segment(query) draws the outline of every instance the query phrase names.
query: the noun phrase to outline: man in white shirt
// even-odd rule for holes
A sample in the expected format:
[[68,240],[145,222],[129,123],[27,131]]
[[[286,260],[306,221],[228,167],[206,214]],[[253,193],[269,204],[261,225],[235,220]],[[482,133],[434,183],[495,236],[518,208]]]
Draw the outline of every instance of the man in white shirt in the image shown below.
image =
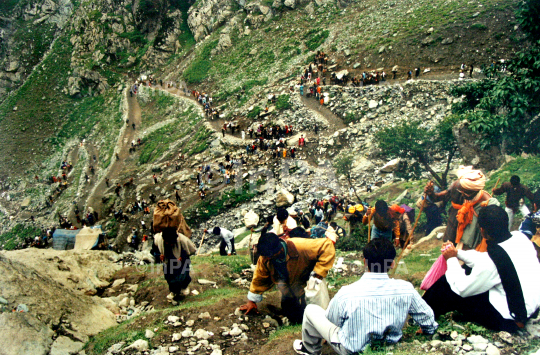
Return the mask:
[[[220,245],[220,255],[224,256],[227,255],[229,256],[233,254],[236,255],[234,237],[234,233],[224,228],[220,227],[214,227],[212,231],[213,234],[222,238]],[[206,233],[208,232],[205,228],[204,232]]]
[[[523,327],[527,320],[537,313],[540,306],[540,285],[537,280],[540,273],[540,264],[536,256],[536,252],[530,240],[522,233],[517,231],[510,233],[508,229],[508,216],[504,209],[494,205],[483,208],[478,215],[478,221],[482,235],[487,240],[488,246],[487,252],[457,250],[452,244],[443,246],[442,254],[447,261],[448,268],[445,275],[440,279],[424,294],[424,298],[437,316],[453,311],[461,313],[467,321],[473,321],[492,330],[514,332]],[[464,267],[460,265],[459,261],[464,262]]]
[[293,345],[294,350],[299,354],[320,354],[322,346],[322,339],[326,339],[328,343],[338,354],[347,355],[362,351],[370,343],[371,339],[384,339],[390,343],[397,343],[402,336],[402,329],[409,314],[420,326],[424,333],[433,334],[438,326],[434,318],[433,312],[410,283],[406,281],[388,278],[387,272],[394,267],[394,260],[396,253],[392,243],[388,239],[380,238],[373,240],[367,244],[363,251],[366,271],[359,281],[347,286],[342,287],[330,303],[326,311],[317,305],[308,305],[305,310],[302,327],[302,340],[296,340]]
[[286,209],[280,208],[277,212],[273,219],[272,227],[276,235],[280,236],[280,237],[284,235],[288,236],[288,233],[293,229],[297,227],[296,221],[291,217]]

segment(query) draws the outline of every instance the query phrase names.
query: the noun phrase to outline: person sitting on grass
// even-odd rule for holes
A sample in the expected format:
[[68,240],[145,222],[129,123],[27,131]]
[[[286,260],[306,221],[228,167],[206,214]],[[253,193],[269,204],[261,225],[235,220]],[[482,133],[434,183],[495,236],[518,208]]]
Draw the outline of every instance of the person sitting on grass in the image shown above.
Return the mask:
[[[456,311],[463,315],[463,320],[475,322],[489,329],[500,331],[514,332],[524,327],[527,320],[536,315],[540,306],[540,285],[538,281],[540,266],[534,246],[524,234],[518,231],[508,232],[509,216],[502,207],[493,205],[482,208],[478,215],[478,222],[482,236],[487,242],[487,252],[457,250],[450,241],[443,245],[442,253],[447,263],[447,272],[427,290],[423,298],[432,308],[436,316]],[[459,261],[466,263],[462,267]]]
[[421,297],[410,282],[389,278],[387,272],[395,266],[394,259],[397,253],[389,239],[379,238],[373,240],[365,246],[363,252],[366,271],[361,279],[350,285],[342,287],[331,301],[326,311],[318,305],[310,304],[305,309],[302,326],[302,340],[294,340],[293,349],[299,354],[320,354],[322,349],[322,340],[325,339],[335,352],[342,355],[354,354],[365,349],[372,339],[383,340],[390,343],[396,343],[401,339],[403,327],[409,314],[418,323],[425,334],[433,334],[438,328],[433,312]]

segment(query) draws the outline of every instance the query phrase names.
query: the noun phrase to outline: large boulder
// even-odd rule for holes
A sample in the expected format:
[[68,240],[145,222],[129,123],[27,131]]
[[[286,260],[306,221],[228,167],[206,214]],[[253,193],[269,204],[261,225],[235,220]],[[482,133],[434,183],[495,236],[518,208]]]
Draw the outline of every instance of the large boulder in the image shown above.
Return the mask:
[[294,195],[285,189],[281,189],[278,193],[276,199],[276,206],[279,207],[285,207],[289,206],[293,204],[295,199]]
[[13,354],[36,355],[48,355],[51,347],[53,331],[42,322],[35,317],[28,313],[9,313],[0,313],[0,342],[2,346],[0,349],[0,354],[5,355]]
[[[89,290],[107,286],[112,275],[119,267],[112,259],[113,252],[39,250],[33,248],[24,250],[0,253],[0,295],[9,302],[8,309],[24,303],[29,311],[20,317],[3,315],[0,321],[0,344],[11,344],[14,350],[5,352],[0,349],[0,354],[49,354],[51,342],[45,339],[51,337],[53,333],[42,328],[56,329],[70,333],[72,338],[85,342],[89,337],[117,324],[115,314],[111,312],[100,298],[87,295]],[[13,341],[15,337],[7,328],[12,328],[20,334],[19,338],[26,336],[38,339],[35,345],[29,341]],[[35,329],[31,332],[23,330],[25,327]],[[25,347],[32,346],[32,352]]]
[[468,121],[463,121],[453,128],[453,134],[455,137],[458,144],[460,155],[466,165],[472,165],[476,168],[487,170],[494,170],[499,168],[504,163],[505,157],[502,153],[499,147],[491,147],[490,149],[484,150],[478,145],[478,137],[470,130]]
[[396,159],[391,160],[384,165],[380,170],[381,172],[388,173],[398,170],[401,162],[400,158],[396,158]]

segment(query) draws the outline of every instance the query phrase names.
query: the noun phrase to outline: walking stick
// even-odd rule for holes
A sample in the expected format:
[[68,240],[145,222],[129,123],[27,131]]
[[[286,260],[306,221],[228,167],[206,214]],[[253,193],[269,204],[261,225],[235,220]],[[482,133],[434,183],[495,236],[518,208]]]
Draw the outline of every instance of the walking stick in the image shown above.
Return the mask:
[[200,250],[204,241],[206,233],[207,232],[204,232],[200,243],[199,247],[197,251],[197,255],[201,254],[200,253]]
[[421,206],[420,211],[415,221],[414,225],[410,234],[406,241],[398,258],[395,264],[395,268],[391,271],[391,275],[392,277],[395,273],[397,269],[397,267],[403,256],[405,250],[406,250],[409,243],[413,236],[414,232],[415,229],[418,223],[420,217],[424,208],[426,199],[428,194],[424,194],[424,198]]
[[370,242],[371,238],[371,216],[372,216],[370,212],[370,215],[368,217],[368,243]]
[[495,185],[492,190],[492,192],[496,189],[500,181],[500,177],[499,177]]
[[248,246],[248,251],[252,252],[251,251],[252,239],[253,229],[254,228],[251,228],[251,232]]

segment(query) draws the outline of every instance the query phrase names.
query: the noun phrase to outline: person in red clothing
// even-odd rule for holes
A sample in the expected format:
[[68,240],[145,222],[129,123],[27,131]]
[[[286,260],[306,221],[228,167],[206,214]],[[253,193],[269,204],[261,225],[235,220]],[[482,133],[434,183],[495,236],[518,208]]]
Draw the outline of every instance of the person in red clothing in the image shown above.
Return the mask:
[[299,139],[299,146],[301,147],[305,145],[305,139],[302,134],[301,137]]

